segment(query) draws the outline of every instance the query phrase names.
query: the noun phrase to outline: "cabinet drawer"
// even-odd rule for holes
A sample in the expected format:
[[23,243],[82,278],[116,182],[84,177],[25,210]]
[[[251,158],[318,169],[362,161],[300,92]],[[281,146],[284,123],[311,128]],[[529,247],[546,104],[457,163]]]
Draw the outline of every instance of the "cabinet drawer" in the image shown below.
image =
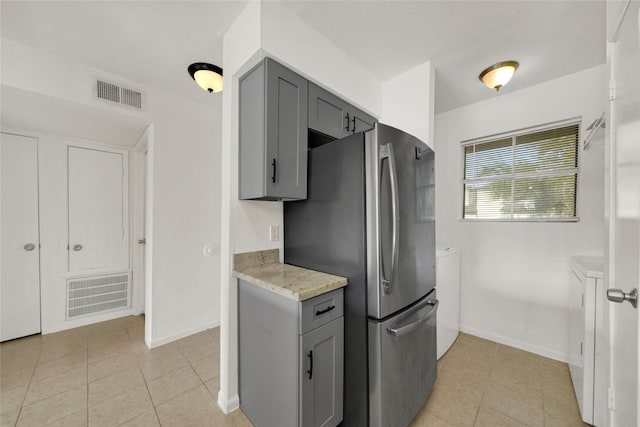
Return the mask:
[[300,312],[299,319],[299,333],[304,334],[332,321],[343,315],[343,289],[337,289],[337,290],[315,297],[300,303],[299,308]]

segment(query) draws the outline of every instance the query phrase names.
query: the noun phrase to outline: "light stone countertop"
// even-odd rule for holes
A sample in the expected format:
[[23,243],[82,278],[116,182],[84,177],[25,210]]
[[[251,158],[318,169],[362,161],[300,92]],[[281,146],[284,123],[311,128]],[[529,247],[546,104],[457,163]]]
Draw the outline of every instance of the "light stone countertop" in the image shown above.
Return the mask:
[[279,252],[277,248],[271,250],[234,254],[233,276],[298,302],[303,301],[322,294],[329,292],[347,285],[347,279],[342,277],[281,263],[279,261]]

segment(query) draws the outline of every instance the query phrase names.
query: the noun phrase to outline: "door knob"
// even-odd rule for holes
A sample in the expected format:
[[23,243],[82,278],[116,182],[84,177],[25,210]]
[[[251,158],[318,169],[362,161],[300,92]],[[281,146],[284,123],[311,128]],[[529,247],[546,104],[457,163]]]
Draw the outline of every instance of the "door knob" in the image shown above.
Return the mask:
[[35,248],[36,247],[35,244],[29,243],[28,243],[23,246],[23,247],[25,251],[33,251]]
[[139,244],[146,244],[146,239],[142,238],[144,239],[138,239],[137,242]]
[[73,251],[79,251],[81,250],[83,246],[79,244],[74,244],[72,247]]
[[612,302],[621,303],[625,301],[630,302],[633,307],[637,309],[637,305],[638,293],[637,288],[633,288],[629,293],[626,293],[620,289],[607,289],[607,299]]

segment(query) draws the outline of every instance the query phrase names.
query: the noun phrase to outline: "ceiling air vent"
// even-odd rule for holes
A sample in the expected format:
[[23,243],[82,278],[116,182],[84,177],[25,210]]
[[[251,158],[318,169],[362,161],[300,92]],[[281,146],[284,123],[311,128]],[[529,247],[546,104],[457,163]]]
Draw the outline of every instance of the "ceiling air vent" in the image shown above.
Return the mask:
[[138,91],[120,86],[115,84],[99,80],[97,80],[96,91],[96,98],[116,103],[137,109],[142,109],[142,93]]

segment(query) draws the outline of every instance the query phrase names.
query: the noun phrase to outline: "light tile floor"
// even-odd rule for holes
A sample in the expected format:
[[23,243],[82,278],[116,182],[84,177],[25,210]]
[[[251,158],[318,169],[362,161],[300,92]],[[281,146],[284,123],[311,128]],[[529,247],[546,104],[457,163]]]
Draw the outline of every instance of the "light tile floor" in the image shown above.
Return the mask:
[[[219,329],[215,328],[151,350],[144,345],[144,316],[123,318],[44,336],[37,335],[4,343],[0,347],[0,426],[7,426],[193,426],[250,427],[250,423],[240,410],[225,416],[216,405],[219,382]],[[428,401],[411,426],[447,426],[451,425],[486,426],[582,426],[571,386],[567,365],[461,333],[458,340],[439,363],[439,378]]]
[[531,426],[560,427],[589,426],[581,420],[567,364],[469,335],[461,333],[456,342],[440,360],[438,366],[438,379],[425,405],[413,421],[412,427],[425,426]]

